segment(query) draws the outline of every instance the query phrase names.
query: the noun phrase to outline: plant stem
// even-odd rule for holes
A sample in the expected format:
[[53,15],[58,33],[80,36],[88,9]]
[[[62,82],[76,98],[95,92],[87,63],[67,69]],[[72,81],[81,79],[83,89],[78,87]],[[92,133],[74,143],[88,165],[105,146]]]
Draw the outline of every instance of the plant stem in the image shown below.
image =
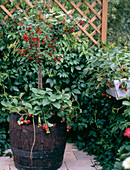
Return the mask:
[[32,147],[31,146],[30,158],[32,161],[32,152],[35,144],[36,138],[36,131],[35,127],[34,116],[33,117],[33,123],[34,135],[34,139]]

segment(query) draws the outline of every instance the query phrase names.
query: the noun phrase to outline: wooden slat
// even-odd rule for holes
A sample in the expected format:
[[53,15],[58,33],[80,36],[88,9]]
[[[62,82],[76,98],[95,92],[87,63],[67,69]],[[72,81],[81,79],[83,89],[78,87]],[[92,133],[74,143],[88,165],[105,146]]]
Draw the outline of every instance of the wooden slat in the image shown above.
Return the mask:
[[[95,44],[98,44],[97,41],[85,30],[79,23],[77,24],[80,29],[92,40]],[[68,11],[64,8],[65,7],[56,0],[54,0],[60,7],[60,9],[61,7],[63,11],[67,14],[68,14]],[[73,16],[71,15],[69,15],[72,20]],[[71,2],[72,4],[72,1]]]
[[12,14],[2,5],[0,5],[1,9],[2,9],[13,19],[14,18]]
[[34,7],[30,1],[29,0],[25,0],[28,5],[32,8]]
[[101,20],[102,19],[100,15],[98,15],[98,14],[93,8],[87,1],[83,2],[88,6],[93,13]]
[[68,14],[68,12],[65,8],[58,0],[54,0],[65,13],[69,15],[72,20],[73,16],[70,14]]
[[101,39],[105,44],[107,40],[107,14],[108,4],[108,0],[102,0],[102,30]]
[[102,7],[102,2],[100,0],[95,0],[101,5]]
[[85,30],[82,26],[79,25],[81,24],[77,24],[82,31],[92,40],[95,44],[98,44],[96,40]]
[[[90,20],[93,22],[98,18],[95,16]],[[90,26],[90,23],[87,23],[84,27],[86,29],[88,29],[86,28]],[[82,32],[83,31],[79,31],[77,35],[79,36]],[[102,12],[102,11],[101,9],[98,13],[100,16]],[[100,30],[100,34],[101,36],[101,32]],[[100,25],[101,25],[101,24],[100,23]],[[100,28],[99,27],[99,29],[100,29]],[[95,32],[96,32],[96,31],[95,30]],[[76,37],[77,37],[77,36],[76,35]]]
[[[71,15],[76,11],[75,7],[74,10],[73,8],[69,14]],[[77,5],[77,7],[81,7],[80,6],[82,3],[83,2],[79,2]]]
[[[16,7],[19,11],[20,10],[22,9],[18,6],[22,3],[20,1],[19,3],[15,5],[15,6],[10,12],[12,15],[13,13],[16,9]],[[10,15],[6,15],[4,18],[4,21],[7,20],[7,19],[9,16]],[[14,0],[10,0],[10,2],[12,1]]]
[[[89,35],[94,36],[97,32],[95,30]],[[102,26],[102,25],[101,23],[98,27],[100,30]]]
[[[84,18],[88,19],[88,18],[79,8],[78,9],[76,5],[72,0],[71,3],[77,10]],[[93,24],[93,21],[92,23],[90,19],[89,22],[98,33],[100,34],[100,30],[94,25],[96,24]]]
[[[94,22],[97,18],[97,16],[94,16],[91,20],[91,22]],[[85,29],[91,24],[89,23],[88,23],[84,26],[85,28]],[[100,15],[102,13],[101,9],[98,13]],[[101,30],[100,33],[98,34],[101,34]]]

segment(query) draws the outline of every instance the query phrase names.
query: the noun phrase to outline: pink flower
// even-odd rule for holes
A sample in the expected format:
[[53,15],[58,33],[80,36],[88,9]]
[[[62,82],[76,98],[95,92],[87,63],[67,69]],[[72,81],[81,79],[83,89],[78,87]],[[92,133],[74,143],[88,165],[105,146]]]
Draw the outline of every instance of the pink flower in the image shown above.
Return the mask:
[[126,129],[124,135],[124,136],[128,136],[126,137],[130,138],[130,127]]

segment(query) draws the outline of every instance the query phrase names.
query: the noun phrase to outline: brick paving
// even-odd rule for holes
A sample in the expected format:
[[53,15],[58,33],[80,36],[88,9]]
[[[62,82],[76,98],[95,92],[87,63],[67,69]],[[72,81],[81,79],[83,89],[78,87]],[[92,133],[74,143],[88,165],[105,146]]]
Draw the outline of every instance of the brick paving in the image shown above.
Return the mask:
[[[94,163],[94,157],[96,156],[90,156],[85,152],[81,151],[80,152],[77,148],[73,143],[67,143],[64,156],[63,162],[62,166],[57,170],[99,170],[103,169],[99,166],[93,167],[92,166]],[[7,157],[3,157],[5,156],[1,157],[0,158],[0,170],[17,170],[17,168],[15,168],[13,158]]]

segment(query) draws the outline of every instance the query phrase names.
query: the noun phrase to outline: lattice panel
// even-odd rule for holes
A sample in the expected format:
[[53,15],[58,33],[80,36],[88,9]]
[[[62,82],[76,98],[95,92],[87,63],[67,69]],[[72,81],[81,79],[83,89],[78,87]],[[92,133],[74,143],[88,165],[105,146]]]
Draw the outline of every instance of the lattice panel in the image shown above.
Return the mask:
[[[48,0],[47,3],[43,2],[43,4],[47,6],[48,10],[54,6],[56,6],[58,7],[66,14],[72,19],[74,19],[75,15],[77,15],[81,18],[83,18],[87,20],[83,22],[82,21],[82,25],[80,20],[77,21],[77,24],[79,28],[79,31],[76,36],[79,37],[81,37],[85,35],[87,39],[89,39],[95,44],[99,44],[101,39],[104,42],[106,42],[107,24],[107,8],[108,0],[85,0],[81,2],[81,0],[77,0],[73,1],[69,0]],[[13,20],[13,14],[14,14],[16,10],[20,10],[21,8],[21,4],[20,2],[18,3],[10,10],[6,7],[7,5],[8,4],[12,2],[14,0],[8,0],[2,5],[0,5],[0,9],[4,11],[5,15],[4,20],[7,20],[10,16]],[[28,5],[32,8],[33,8],[33,0],[25,0]]]

